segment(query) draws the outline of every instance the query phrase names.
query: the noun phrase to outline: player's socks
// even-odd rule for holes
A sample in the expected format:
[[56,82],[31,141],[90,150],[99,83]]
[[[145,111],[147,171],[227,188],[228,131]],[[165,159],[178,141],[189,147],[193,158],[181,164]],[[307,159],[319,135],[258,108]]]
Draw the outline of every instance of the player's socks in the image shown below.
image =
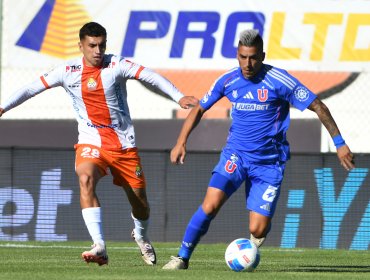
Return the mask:
[[99,207],[90,207],[92,208],[88,208],[82,209],[82,215],[89,233],[95,245],[96,243],[100,244],[104,246],[105,245],[103,231],[102,227],[101,212],[101,208]]
[[250,239],[257,247],[261,247],[265,241],[266,239],[266,237],[270,231],[272,226],[271,221],[270,224],[269,224],[264,237],[256,238],[258,237],[256,237],[252,234],[250,234]]
[[201,205],[194,214],[191,219],[186,229],[180,249],[178,255],[180,257],[187,263],[190,258],[192,253],[199,241],[201,237],[207,233],[208,229],[213,217],[208,215],[203,211],[202,207]]
[[134,226],[134,230],[135,238],[138,240],[147,240],[147,232],[149,221],[149,219],[145,220],[140,220],[134,217],[132,213],[131,212],[131,216],[134,222],[135,228]]
[[131,235],[132,237],[136,242],[140,249],[140,252],[142,257],[146,264],[151,265],[155,265],[157,261],[155,251],[151,243],[148,238],[147,233],[147,231],[149,223],[149,219],[145,220],[140,220],[134,217],[134,216],[131,212],[131,216],[134,222],[135,227],[134,228]]

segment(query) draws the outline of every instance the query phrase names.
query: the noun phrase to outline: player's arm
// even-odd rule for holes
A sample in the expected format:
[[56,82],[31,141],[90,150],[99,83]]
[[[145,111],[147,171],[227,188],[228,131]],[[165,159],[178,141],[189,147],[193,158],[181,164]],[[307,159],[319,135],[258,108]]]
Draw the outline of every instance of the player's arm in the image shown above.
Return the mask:
[[141,74],[141,80],[142,84],[153,92],[166,98],[170,98],[180,105],[182,109],[187,109],[194,106],[199,102],[197,98],[193,96],[184,96],[169,80],[152,70],[145,67]]
[[196,97],[192,96],[183,96],[178,102],[181,108],[186,109],[188,109],[195,106],[199,101]]
[[193,96],[185,96],[167,79],[161,75],[150,69],[140,65],[127,60],[121,60],[120,64],[123,75],[129,78],[133,79],[137,79],[143,85],[151,91],[161,96],[174,101],[179,104],[182,108],[187,109],[194,106],[199,102],[197,98]]
[[4,103],[0,105],[0,117],[6,112],[20,105],[24,102],[33,97],[50,88],[62,85],[62,76],[64,72],[65,66],[61,66],[58,68],[54,69],[43,75],[34,81],[20,88],[13,93]]
[[187,140],[189,136],[193,130],[199,123],[206,109],[202,108],[198,103],[195,107],[194,106],[185,120],[177,140],[177,142],[173,149],[171,151],[170,158],[172,163],[177,164],[183,164],[185,159],[186,151],[186,146]]
[[42,84],[41,80],[37,80],[19,89],[10,96],[4,103],[4,104],[0,105],[0,117],[6,112],[15,107],[21,104],[44,90],[45,90],[45,86]]
[[340,133],[339,129],[330,112],[327,106],[320,100],[317,98],[309,105],[308,109],[316,113],[319,118],[321,122],[326,128],[332,138],[337,149],[337,154],[341,164],[346,170],[350,170],[355,167],[354,162],[354,157],[348,146],[345,142]]

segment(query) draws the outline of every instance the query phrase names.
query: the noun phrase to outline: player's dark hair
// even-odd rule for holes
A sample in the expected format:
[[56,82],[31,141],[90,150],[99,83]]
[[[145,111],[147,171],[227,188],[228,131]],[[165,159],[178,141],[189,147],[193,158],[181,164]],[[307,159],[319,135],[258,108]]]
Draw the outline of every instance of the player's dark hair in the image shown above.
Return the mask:
[[239,45],[250,47],[256,47],[263,51],[263,40],[258,31],[253,29],[247,29],[249,30],[245,30],[240,33],[239,41]]
[[102,36],[106,37],[107,35],[106,30],[103,26],[98,23],[94,22],[89,22],[85,24],[84,24],[80,30],[79,33],[79,37],[81,41],[85,36],[94,37],[98,37]]

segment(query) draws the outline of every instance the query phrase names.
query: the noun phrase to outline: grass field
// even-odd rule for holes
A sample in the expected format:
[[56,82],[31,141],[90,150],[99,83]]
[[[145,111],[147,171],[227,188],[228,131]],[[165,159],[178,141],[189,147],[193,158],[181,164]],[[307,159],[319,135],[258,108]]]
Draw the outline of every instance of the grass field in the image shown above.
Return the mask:
[[200,244],[194,254],[188,270],[178,271],[167,271],[160,269],[169,259],[171,255],[176,255],[179,243],[154,243],[158,259],[158,265],[154,267],[145,266],[134,243],[126,242],[108,242],[109,265],[100,267],[95,264],[85,264],[80,257],[81,252],[89,248],[90,244],[86,242],[64,242],[60,243],[42,242],[0,242],[0,279],[25,279],[29,280],[36,279],[108,279],[201,279],[257,279],[261,280],[269,279],[370,279],[370,255],[368,251],[301,249],[286,250],[277,248],[265,247],[261,248],[261,261],[255,272],[232,272],[226,265],[224,259],[224,251],[227,244]]

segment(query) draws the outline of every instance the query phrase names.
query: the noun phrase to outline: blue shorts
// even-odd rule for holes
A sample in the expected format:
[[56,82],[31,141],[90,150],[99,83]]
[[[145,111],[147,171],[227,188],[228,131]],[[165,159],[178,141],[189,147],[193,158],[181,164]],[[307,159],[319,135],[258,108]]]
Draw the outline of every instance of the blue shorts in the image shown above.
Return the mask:
[[280,187],[283,179],[285,167],[285,162],[263,163],[250,162],[243,156],[242,152],[225,148],[221,153],[219,162],[214,169],[209,184],[210,187],[217,188],[225,192],[229,198],[239,188],[245,180],[245,186],[246,208],[265,216],[269,217],[273,217],[278,199],[280,194]]

